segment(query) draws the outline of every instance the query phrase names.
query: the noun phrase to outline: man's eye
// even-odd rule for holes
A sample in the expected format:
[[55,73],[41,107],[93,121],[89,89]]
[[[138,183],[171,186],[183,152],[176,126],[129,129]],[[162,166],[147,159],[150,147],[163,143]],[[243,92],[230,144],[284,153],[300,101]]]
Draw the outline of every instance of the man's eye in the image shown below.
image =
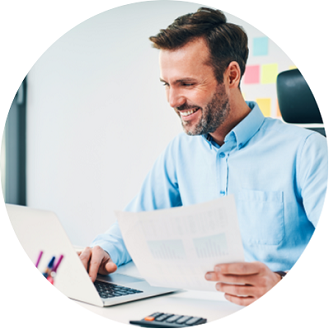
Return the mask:
[[189,87],[194,85],[194,83],[183,83],[182,85],[186,87]]
[[167,87],[165,86],[169,86],[169,84],[164,82],[163,85],[163,86]]

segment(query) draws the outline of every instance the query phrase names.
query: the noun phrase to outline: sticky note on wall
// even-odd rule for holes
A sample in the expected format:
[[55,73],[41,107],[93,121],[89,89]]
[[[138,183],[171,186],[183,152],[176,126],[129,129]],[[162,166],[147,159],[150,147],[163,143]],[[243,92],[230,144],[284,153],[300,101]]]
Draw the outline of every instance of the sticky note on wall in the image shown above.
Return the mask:
[[244,82],[246,84],[254,84],[259,83],[260,79],[260,66],[258,65],[247,65],[245,70],[243,83]]
[[278,98],[276,101],[276,116],[279,117],[277,118],[282,117],[278,102]]
[[265,117],[270,117],[271,115],[271,98],[258,98],[257,100],[256,98],[256,103],[257,103],[260,109]]
[[261,83],[263,84],[267,84],[276,83],[276,79],[278,74],[278,64],[276,63],[272,64],[266,64],[262,65],[261,70]]
[[268,55],[268,38],[266,37],[259,37],[253,39],[253,56],[264,56]]

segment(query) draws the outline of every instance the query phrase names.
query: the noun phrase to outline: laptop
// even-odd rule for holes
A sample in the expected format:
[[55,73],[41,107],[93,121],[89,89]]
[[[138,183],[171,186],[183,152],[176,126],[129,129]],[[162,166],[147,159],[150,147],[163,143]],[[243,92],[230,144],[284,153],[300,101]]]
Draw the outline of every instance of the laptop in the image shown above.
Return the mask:
[[68,238],[57,216],[52,212],[43,210],[39,210],[21,206],[6,204],[8,214],[15,232],[23,248],[33,263],[36,264],[41,251],[43,252],[38,265],[39,272],[44,272],[53,256],[58,260],[63,255],[61,262],[57,269],[53,279],[53,285],[68,297],[72,299],[101,307],[106,306],[111,306],[151,297],[170,293],[178,290],[159,287],[152,287],[143,278],[130,276],[125,274],[115,273],[108,275],[98,275],[95,283],[93,283]]

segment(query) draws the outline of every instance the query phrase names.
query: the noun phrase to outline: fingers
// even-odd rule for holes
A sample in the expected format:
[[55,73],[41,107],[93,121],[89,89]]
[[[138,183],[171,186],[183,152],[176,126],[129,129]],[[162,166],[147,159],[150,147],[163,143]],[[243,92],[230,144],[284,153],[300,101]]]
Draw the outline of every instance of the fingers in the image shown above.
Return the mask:
[[236,304],[246,306],[262,296],[275,286],[280,280],[277,275],[268,268],[265,264],[258,262],[254,262],[252,263],[243,263],[221,264],[215,266],[215,270],[206,273],[205,278],[209,281],[217,281],[216,289],[225,293],[225,298]]
[[251,297],[255,300],[263,296],[269,289],[268,289],[264,287],[255,285],[256,286],[248,285],[241,285],[227,284],[219,282],[216,285],[216,289],[219,291],[223,292],[232,296],[241,297]]
[[256,299],[253,297],[240,297],[232,295],[226,293],[224,296],[227,300],[238,305],[243,306],[247,306],[254,302]]
[[113,264],[113,261],[110,259],[106,262],[105,267],[107,273],[112,273],[116,271],[117,270],[117,266],[114,262]]
[[236,285],[221,283],[217,283],[216,285],[216,289],[219,291],[224,292],[231,295],[243,297],[255,297],[255,289],[253,286],[241,285]]
[[233,283],[252,284],[250,285],[256,284],[258,279],[258,275],[266,271],[266,265],[260,262],[254,262],[250,263],[244,262],[239,263],[221,264],[215,265],[214,271],[207,272],[205,276],[207,280],[212,281],[219,281],[229,283]]
[[221,282],[230,283],[243,284],[247,284],[254,285],[257,279],[256,276],[252,275],[228,275],[217,272],[207,272],[205,276],[205,278],[209,281]]
[[83,251],[79,252],[78,253],[80,259],[86,270],[88,271],[89,259],[90,261],[91,255],[91,249],[90,247],[86,247]]
[[[92,250],[91,254],[91,258],[89,264],[89,275],[94,283],[95,279],[96,281],[97,274],[99,270],[99,269],[103,262],[105,257],[106,257],[106,261],[110,258],[106,252],[100,247],[99,246],[95,246]],[[104,274],[106,273],[101,273]]]
[[259,262],[241,262],[239,263],[238,263],[219,264],[215,266],[215,272],[219,272],[223,274],[240,275],[250,275],[259,273],[265,270],[265,266],[263,263]]
[[79,257],[83,264],[90,277],[93,282],[95,281],[98,273],[106,275],[107,274],[115,272],[117,268],[117,266],[111,259],[108,253],[104,251],[100,246],[96,246],[92,248],[86,247],[82,252],[78,252]]

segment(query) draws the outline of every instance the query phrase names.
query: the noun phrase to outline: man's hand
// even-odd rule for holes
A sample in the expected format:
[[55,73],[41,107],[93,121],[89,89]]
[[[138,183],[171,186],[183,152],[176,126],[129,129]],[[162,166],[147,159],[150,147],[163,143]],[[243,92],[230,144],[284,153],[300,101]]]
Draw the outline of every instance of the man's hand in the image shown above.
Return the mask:
[[281,276],[278,274],[273,272],[264,264],[260,262],[254,262],[250,263],[244,262],[239,263],[221,264],[215,266],[214,271],[210,272],[207,272],[205,276],[208,281],[217,281],[216,288],[217,290],[225,293],[225,298],[230,301],[238,305],[247,306],[265,294],[281,280]]
[[87,247],[82,251],[77,253],[79,256],[92,281],[95,282],[98,273],[106,275],[107,274],[115,272],[117,268],[117,266],[111,259],[108,253],[104,251],[100,246],[96,246],[92,248]]

